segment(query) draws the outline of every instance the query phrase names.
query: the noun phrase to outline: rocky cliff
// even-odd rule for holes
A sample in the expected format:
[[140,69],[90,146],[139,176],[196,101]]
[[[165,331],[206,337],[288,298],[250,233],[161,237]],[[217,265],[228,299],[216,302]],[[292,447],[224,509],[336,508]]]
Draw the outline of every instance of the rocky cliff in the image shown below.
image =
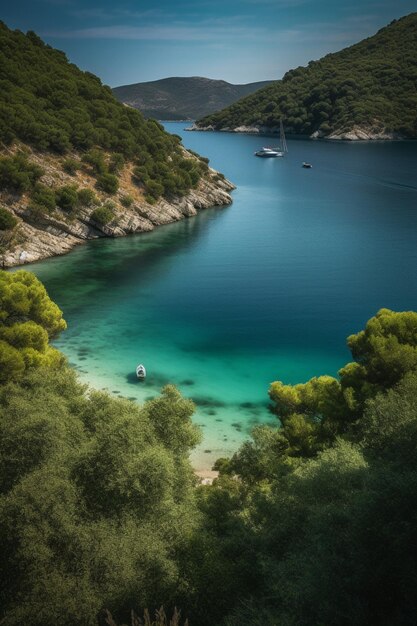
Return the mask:
[[[76,246],[89,240],[101,237],[118,237],[130,234],[151,231],[154,227],[195,215],[198,210],[210,207],[230,205],[232,199],[229,193],[235,186],[210,167],[196,186],[183,196],[173,196],[168,199],[162,198],[153,205],[146,200],[142,189],[132,182],[131,166],[126,166],[120,176],[120,185],[117,195],[110,196],[94,188],[97,199],[102,205],[111,201],[114,218],[106,224],[99,223],[94,217],[96,206],[79,206],[75,214],[56,207],[52,213],[40,215],[32,213],[29,195],[11,193],[3,190],[0,194],[0,204],[16,217],[18,221],[13,229],[0,231],[0,263],[4,268],[28,263],[49,257],[66,253]],[[40,180],[42,184],[52,187],[67,185],[89,188],[95,187],[95,179],[85,170],[80,170],[74,175],[65,174],[56,156],[33,152],[30,155],[30,161],[42,167],[44,173]],[[130,197],[130,207],[123,206],[122,202],[125,197]],[[196,158],[184,149],[184,157],[192,159]]]
[[[351,128],[343,129],[327,134],[322,131],[316,130],[305,138],[316,139],[336,140],[351,141],[369,141],[400,140],[406,138],[399,133],[378,126],[354,126]],[[278,135],[280,132],[279,127],[270,127],[258,125],[253,125],[249,126],[243,125],[235,127],[226,127],[217,129],[212,125],[205,126],[200,124],[195,123],[184,130],[191,131],[212,131],[229,132],[241,134]]]

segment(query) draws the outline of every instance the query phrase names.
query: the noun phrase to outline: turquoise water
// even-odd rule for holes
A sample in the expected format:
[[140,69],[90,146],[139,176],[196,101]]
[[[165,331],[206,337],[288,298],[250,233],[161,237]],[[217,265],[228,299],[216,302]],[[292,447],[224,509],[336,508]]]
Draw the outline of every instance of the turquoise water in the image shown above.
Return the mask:
[[[358,331],[379,308],[417,309],[417,143],[350,144],[289,140],[289,155],[284,159],[256,159],[252,153],[269,140],[223,133],[183,133],[184,123],[168,123],[167,130],[182,135],[185,145],[210,158],[211,165],[221,171],[237,185],[232,207],[202,211],[198,216],[144,234],[121,239],[91,242],[68,255],[31,265],[65,315],[69,328],[56,343],[87,381],[114,394],[141,400],[156,395],[163,384],[172,382],[198,403],[195,421],[203,427],[204,441],[193,456],[198,467],[209,467],[215,458],[233,452],[254,424],[270,421],[267,392],[270,381],[301,382],[314,375],[333,374],[350,358],[344,343],[347,335]],[[137,362],[145,363],[149,375],[144,383],[136,382],[134,372]],[[302,160],[314,164],[311,170],[301,169]]]

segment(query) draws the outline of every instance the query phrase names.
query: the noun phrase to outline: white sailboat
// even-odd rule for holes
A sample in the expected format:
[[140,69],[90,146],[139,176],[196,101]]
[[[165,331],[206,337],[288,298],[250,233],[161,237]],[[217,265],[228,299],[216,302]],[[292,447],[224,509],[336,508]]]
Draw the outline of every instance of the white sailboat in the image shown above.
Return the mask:
[[255,156],[267,158],[270,157],[284,157],[288,150],[283,124],[281,119],[280,122],[280,148],[265,147],[255,152]]

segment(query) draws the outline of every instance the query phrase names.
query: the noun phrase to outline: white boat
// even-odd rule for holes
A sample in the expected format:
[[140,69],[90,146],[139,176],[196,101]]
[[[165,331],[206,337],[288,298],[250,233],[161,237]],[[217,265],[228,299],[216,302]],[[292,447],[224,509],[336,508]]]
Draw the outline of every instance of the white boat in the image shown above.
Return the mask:
[[312,168],[312,164],[305,162],[303,162],[302,165],[303,168]]
[[136,368],[136,375],[138,379],[145,379],[146,375],[146,370],[143,364],[139,364]]
[[255,152],[255,156],[267,158],[270,157],[283,157],[288,151],[288,149],[283,126],[282,120],[280,120],[280,148],[265,147]]
[[281,157],[285,155],[279,150],[268,147],[263,147],[263,148],[259,150],[254,153],[256,156],[263,157]]

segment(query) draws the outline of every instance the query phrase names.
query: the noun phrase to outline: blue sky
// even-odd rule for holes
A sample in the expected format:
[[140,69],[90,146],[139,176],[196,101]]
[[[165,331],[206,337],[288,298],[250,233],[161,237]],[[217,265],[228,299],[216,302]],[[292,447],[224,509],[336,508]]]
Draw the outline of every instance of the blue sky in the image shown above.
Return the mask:
[[72,62],[96,74],[107,84],[114,86],[174,76],[204,76],[240,83],[279,78],[289,69],[343,48],[370,35],[393,19],[403,16],[417,9],[416,0],[269,0],[62,0],[10,0],[3,3],[0,17],[9,27],[35,31],[51,45],[65,51]]

